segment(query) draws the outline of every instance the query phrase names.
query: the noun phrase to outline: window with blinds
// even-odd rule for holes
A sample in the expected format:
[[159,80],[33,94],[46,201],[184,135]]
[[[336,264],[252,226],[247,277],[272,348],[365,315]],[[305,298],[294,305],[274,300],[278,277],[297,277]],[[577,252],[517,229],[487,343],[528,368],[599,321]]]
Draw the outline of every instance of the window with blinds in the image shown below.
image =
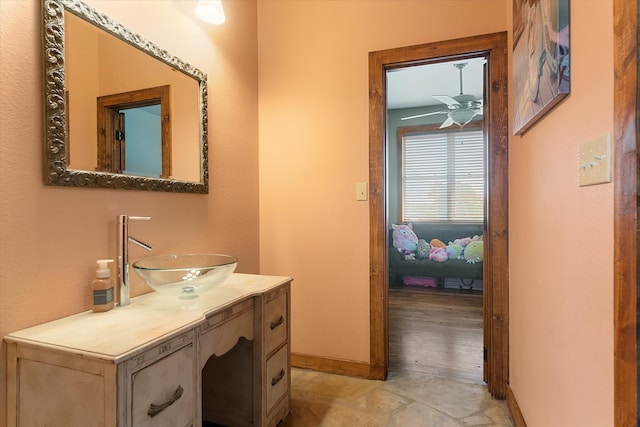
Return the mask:
[[463,222],[482,222],[484,214],[485,180],[484,140],[482,130],[444,132],[440,131],[424,133],[403,135],[401,139],[401,156],[402,160],[401,183],[401,209],[403,222],[435,222],[440,221]]

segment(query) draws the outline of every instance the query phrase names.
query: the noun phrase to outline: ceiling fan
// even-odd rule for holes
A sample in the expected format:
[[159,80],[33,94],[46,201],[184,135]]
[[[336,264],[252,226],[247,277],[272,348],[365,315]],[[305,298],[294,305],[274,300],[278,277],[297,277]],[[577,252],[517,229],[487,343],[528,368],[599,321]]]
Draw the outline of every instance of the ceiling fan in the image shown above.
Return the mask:
[[459,78],[460,94],[452,97],[444,95],[433,95],[434,98],[448,106],[447,110],[427,113],[410,116],[401,118],[401,120],[408,120],[428,116],[440,114],[447,114],[447,117],[440,127],[442,129],[455,124],[462,127],[470,122],[475,116],[483,114],[482,106],[483,102],[470,94],[464,94],[463,87],[463,70],[468,63],[459,63],[452,65],[459,70]]

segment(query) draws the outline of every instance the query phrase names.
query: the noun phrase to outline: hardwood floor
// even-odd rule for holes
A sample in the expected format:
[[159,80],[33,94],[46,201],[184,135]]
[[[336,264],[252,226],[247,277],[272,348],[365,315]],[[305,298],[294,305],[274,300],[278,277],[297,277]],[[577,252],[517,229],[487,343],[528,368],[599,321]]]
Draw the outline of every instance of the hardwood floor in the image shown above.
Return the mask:
[[478,294],[470,294],[453,291],[449,292],[410,287],[389,289],[389,372],[417,372],[478,383],[483,383],[483,319],[482,296]]

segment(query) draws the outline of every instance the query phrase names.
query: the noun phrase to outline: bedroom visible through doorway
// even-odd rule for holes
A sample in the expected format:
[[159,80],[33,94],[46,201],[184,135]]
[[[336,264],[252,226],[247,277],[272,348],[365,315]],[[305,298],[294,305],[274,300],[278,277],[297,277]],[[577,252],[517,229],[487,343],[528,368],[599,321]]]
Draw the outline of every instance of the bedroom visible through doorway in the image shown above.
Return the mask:
[[486,143],[483,129],[485,68],[486,58],[482,56],[461,60],[448,60],[387,70],[387,187],[386,208],[389,226],[389,371],[419,372],[477,382],[483,381],[483,362],[482,269],[486,190]]

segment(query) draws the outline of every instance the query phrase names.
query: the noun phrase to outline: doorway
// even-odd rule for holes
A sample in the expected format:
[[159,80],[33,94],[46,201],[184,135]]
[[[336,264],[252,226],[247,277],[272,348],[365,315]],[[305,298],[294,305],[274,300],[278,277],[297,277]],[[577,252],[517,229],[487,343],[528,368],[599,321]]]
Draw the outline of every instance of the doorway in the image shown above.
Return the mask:
[[485,377],[490,393],[497,398],[506,398],[508,375],[508,254],[507,250],[508,230],[507,143],[508,139],[507,66],[507,32],[498,33],[374,52],[369,53],[370,121],[370,291],[371,311],[370,378],[385,379],[389,364],[388,285],[388,269],[387,265],[388,229],[386,206],[387,195],[386,178],[388,164],[387,149],[386,86],[386,72],[395,68],[483,56],[487,58],[485,138],[488,144],[487,157],[487,172],[491,178],[488,193],[484,248],[484,333]]
[[[476,57],[396,68],[387,71],[387,150],[388,155],[386,208],[388,223],[392,224],[394,238],[389,237],[389,373],[422,373],[483,384],[483,352],[482,261],[475,258],[484,231],[487,181],[486,166],[486,143],[483,130],[484,78],[486,57]],[[406,226],[411,226],[412,232],[402,239]],[[448,245],[439,250],[438,244]]]

